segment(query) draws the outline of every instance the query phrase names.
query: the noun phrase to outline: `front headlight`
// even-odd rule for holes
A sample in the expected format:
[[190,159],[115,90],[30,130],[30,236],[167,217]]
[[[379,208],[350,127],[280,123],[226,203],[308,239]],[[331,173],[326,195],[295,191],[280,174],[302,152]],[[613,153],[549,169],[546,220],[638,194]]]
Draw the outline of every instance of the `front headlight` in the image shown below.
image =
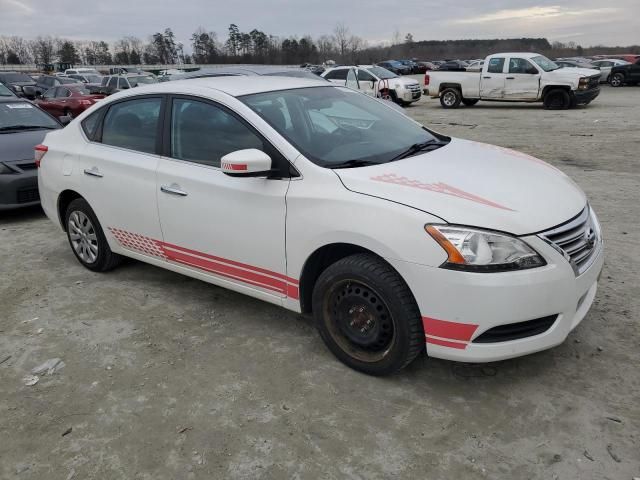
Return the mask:
[[450,269],[477,272],[497,272],[519,270],[539,267],[547,264],[539,254],[523,241],[515,237],[490,231],[445,225],[426,225],[425,229],[448,254],[448,260],[440,267]]
[[579,89],[587,89],[589,85],[589,78],[585,77],[581,77],[579,80],[578,90]]

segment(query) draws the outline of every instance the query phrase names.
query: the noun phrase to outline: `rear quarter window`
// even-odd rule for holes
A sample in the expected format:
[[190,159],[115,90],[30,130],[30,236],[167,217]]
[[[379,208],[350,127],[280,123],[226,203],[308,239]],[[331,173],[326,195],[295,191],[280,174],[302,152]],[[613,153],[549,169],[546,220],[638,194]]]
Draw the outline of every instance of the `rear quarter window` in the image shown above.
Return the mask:
[[93,141],[97,139],[98,128],[100,124],[100,122],[104,109],[100,109],[90,115],[82,121],[82,128],[85,134],[89,140]]

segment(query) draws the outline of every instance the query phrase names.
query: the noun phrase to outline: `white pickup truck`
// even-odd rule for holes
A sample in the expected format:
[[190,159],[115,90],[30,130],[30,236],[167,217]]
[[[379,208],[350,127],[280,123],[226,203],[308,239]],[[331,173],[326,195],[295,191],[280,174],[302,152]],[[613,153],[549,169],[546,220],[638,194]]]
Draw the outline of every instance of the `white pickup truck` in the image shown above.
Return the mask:
[[443,108],[457,108],[461,103],[468,107],[474,105],[480,100],[514,102],[543,102],[546,109],[567,109],[580,104],[587,104],[597,97],[600,91],[599,82],[601,73],[597,70],[577,68],[561,68],[552,61],[537,53],[501,53],[488,56],[485,61],[481,72],[430,71],[425,76],[424,94],[435,98],[439,97]]

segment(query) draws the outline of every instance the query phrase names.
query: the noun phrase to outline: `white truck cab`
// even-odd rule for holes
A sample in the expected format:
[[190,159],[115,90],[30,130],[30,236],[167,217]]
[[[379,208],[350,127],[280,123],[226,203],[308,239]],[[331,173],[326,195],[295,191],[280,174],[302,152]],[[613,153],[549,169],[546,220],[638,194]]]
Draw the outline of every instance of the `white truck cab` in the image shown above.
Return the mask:
[[563,69],[547,58],[537,53],[515,52],[494,54],[486,58],[480,73],[468,72],[432,71],[425,75],[425,93],[434,98],[440,98],[441,105],[445,108],[456,108],[462,103],[467,106],[472,106],[480,100],[497,101],[542,102],[547,109],[565,109],[581,104],[588,104],[599,95],[600,71],[580,68]]

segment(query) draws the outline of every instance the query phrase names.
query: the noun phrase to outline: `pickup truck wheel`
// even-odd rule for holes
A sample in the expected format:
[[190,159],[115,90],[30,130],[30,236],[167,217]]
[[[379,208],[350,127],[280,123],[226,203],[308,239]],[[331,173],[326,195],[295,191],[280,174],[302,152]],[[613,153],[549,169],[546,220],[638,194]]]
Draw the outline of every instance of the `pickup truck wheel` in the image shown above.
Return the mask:
[[65,214],[65,224],[69,243],[75,256],[82,265],[91,271],[104,272],[112,269],[122,262],[122,257],[112,252],[109,246],[97,217],[86,200],[79,198],[70,203]]
[[544,108],[553,110],[566,109],[570,108],[571,104],[571,99],[569,94],[566,90],[562,89],[554,89],[547,92],[544,98]]
[[396,372],[410,363],[424,350],[425,340],[420,312],[411,291],[397,272],[387,263],[371,254],[357,254],[344,258],[329,266],[319,277],[314,287],[312,301],[313,312],[320,335],[327,346],[337,358],[349,367],[371,375],[386,375]]
[[468,106],[468,107],[476,105],[478,103],[479,99],[462,99],[462,103],[466,106]]
[[443,108],[458,108],[462,100],[461,92],[457,89],[453,88],[447,88],[441,92],[440,97],[440,102]]
[[617,74],[613,74],[610,78],[610,85],[613,87],[621,87],[624,83],[624,75],[620,73],[615,73]]

